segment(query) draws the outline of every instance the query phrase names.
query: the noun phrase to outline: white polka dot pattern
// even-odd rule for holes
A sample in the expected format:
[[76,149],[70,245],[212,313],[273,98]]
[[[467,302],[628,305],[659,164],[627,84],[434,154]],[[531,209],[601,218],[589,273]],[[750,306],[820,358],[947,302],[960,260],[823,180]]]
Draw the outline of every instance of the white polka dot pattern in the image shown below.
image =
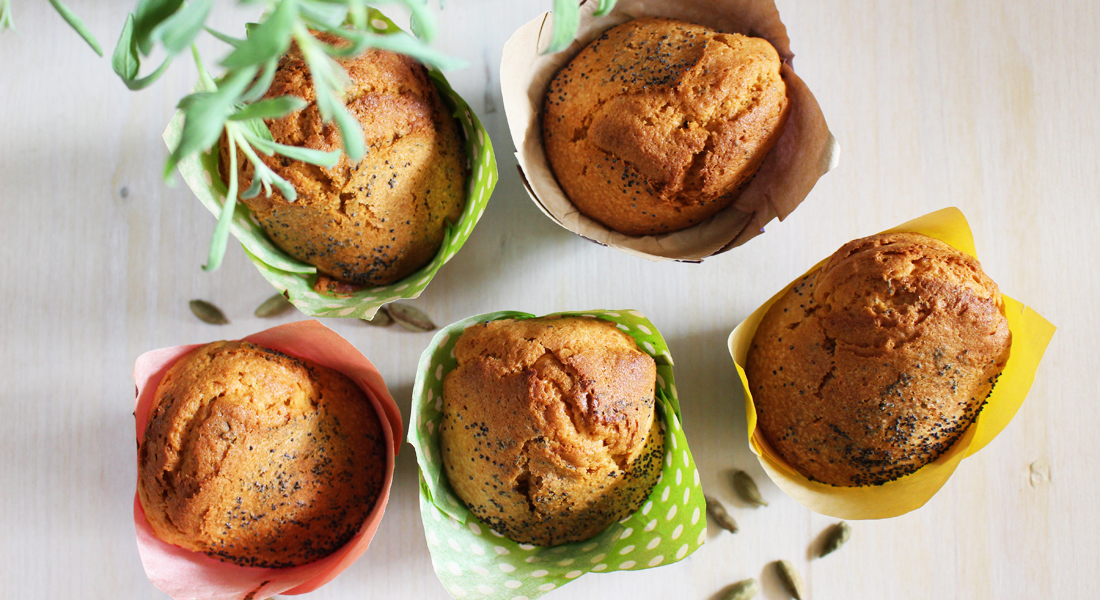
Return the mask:
[[[262,275],[279,291],[286,290],[292,303],[303,313],[310,316],[357,318],[371,318],[382,305],[400,299],[411,299],[419,296],[445,261],[462,247],[483,213],[498,178],[497,164],[491,142],[481,123],[463,99],[456,94],[440,71],[432,69],[430,75],[444,101],[453,111],[465,131],[476,131],[476,136],[467,135],[465,149],[471,165],[467,186],[467,202],[458,223],[448,226],[440,250],[432,261],[404,279],[386,286],[362,290],[345,298],[319,294],[311,289],[317,268],[289,256],[270,241],[243,203],[237,203],[230,230]],[[228,190],[218,174],[219,152],[195,154],[181,161],[178,167],[183,179],[206,208],[216,216],[220,214],[223,200]],[[173,148],[180,138],[183,125],[182,113],[177,112],[163,136],[169,146]],[[370,23],[376,32],[394,32],[400,29],[377,10],[370,9]]]
[[[443,328],[424,352],[414,387],[409,439],[415,449],[421,474],[420,501],[423,521],[437,575],[446,589],[462,588],[466,598],[509,599],[522,596],[532,600],[587,573],[648,568],[682,560],[700,544],[684,545],[684,539],[705,540],[706,520],[691,517],[703,511],[703,497],[697,476],[686,476],[697,472],[679,421],[679,404],[673,393],[674,379],[667,346],[656,327],[637,311],[590,311],[583,313],[560,313],[565,316],[585,316],[611,321],[636,340],[639,348],[653,356],[658,369],[657,404],[665,435],[666,455],[660,479],[641,510],[587,541],[546,548],[511,542],[476,518],[455,497],[439,462],[430,459],[439,455],[438,425],[441,417],[442,380],[456,365],[452,349],[462,331],[473,324],[505,318],[530,318],[535,315],[516,312],[500,312],[472,317]],[[456,576],[452,563],[463,572]]]

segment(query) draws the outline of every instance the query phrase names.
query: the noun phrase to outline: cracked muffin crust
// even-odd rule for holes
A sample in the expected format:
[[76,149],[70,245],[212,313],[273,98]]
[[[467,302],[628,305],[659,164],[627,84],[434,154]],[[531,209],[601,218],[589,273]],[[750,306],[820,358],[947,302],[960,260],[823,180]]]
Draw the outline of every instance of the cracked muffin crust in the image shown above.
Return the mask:
[[323,557],[344,545],[357,533],[379,496],[385,479],[386,447],[378,415],[361,389],[342,373],[247,342],[215,342],[193,350],[175,363],[160,382],[138,452],[139,467],[138,492],[148,523],[160,540],[243,566],[278,568],[301,565]]
[[799,472],[813,480],[840,486],[880,485],[913,472],[948,450],[975,420],[1009,356],[1011,338],[998,286],[982,271],[978,260],[933,238],[913,233],[881,234],[853,241],[840,248],[821,269],[804,277],[769,309],[756,332],[748,355],[746,371],[758,417],[758,427],[771,447]]
[[498,532],[517,542],[548,546],[587,539],[640,508],[659,478],[664,450],[663,430],[654,412],[656,367],[652,357],[638,350],[633,339],[605,321],[583,318],[543,318],[495,321],[468,327],[454,347],[458,366],[444,379],[443,414],[440,436],[444,470],[454,490],[474,514]]
[[[266,165],[296,188],[298,198],[290,203],[274,188],[270,197],[262,193],[252,198],[241,198],[275,244],[295,258],[316,266],[321,273],[342,281],[363,286],[385,285],[403,278],[430,261],[441,247],[447,222],[457,222],[465,205],[466,158],[458,125],[443,102],[423,65],[406,56],[371,48],[359,58],[339,61],[351,78],[344,102],[362,127],[368,153],[355,165],[343,153],[336,167],[326,168],[278,156],[259,155]],[[305,108],[267,123],[275,142],[325,151],[343,148],[336,125],[322,123],[307,65],[295,44],[281,60],[266,98],[292,94],[308,102]],[[239,179],[242,193],[251,185],[254,168],[238,151]],[[228,145],[222,137],[220,167],[223,180],[227,180]],[[322,41],[335,45],[340,41],[327,34],[316,35]]]
[[789,111],[778,53],[766,40],[714,31],[698,25],[662,18],[643,18],[610,29],[583,50],[553,78],[543,102],[542,131],[546,153],[561,187],[579,211],[608,227],[630,236],[655,235],[676,231],[704,221],[735,200],[780,137]]

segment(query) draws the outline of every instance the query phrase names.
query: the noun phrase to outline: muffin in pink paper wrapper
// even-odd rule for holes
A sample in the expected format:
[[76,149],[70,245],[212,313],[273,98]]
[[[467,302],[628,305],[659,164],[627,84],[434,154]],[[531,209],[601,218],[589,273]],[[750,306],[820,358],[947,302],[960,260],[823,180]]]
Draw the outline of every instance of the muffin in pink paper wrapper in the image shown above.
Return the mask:
[[[155,586],[177,600],[236,600],[268,598],[277,594],[295,595],[312,591],[330,581],[357,559],[367,548],[384,514],[393,475],[394,461],[401,440],[393,433],[402,429],[400,413],[379,372],[353,345],[317,321],[301,321],[278,326],[249,336],[241,340],[325,367],[344,375],[360,388],[373,407],[382,433],[385,457],[381,487],[372,508],[350,540],[331,553],[314,561],[286,568],[271,568],[242,566],[162,541],[150,525],[138,493],[134,496],[134,519],[139,553],[146,573]],[[140,452],[158,386],[175,362],[203,344],[193,344],[150,351],[137,358],[134,371],[137,394],[135,412],[136,435]]]

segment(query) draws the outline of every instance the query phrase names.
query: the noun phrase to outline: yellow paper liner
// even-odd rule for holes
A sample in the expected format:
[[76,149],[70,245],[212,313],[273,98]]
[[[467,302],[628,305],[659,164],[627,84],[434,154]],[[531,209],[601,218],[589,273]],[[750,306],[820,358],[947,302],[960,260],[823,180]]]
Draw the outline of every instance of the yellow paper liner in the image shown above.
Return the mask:
[[[1039,364],[1056,328],[1039,314],[1010,297],[1002,295],[1012,338],[1010,357],[993,391],[975,422],[955,444],[935,461],[906,476],[879,486],[841,487],[811,481],[796,471],[770,448],[764,438],[756,432],[756,412],[748,382],[743,366],[757,328],[769,308],[804,276],[822,267],[827,259],[821,261],[774,295],[734,329],[729,338],[729,349],[744,391],[749,445],[772,481],[796,501],[816,512],[843,519],[879,519],[899,516],[923,506],[949,479],[962,459],[980,450],[1001,432],[1020,408],[1034,380]],[[977,258],[971,229],[961,211],[952,207],[937,211],[882,232],[916,232],[938,239]]]
[[[816,99],[791,67],[792,55],[786,29],[772,0],[621,0],[606,17],[593,17],[598,3],[590,1],[580,7],[580,22],[576,40],[567,50],[554,54],[541,54],[548,44],[553,25],[551,13],[545,13],[518,29],[504,46],[501,64],[501,82],[503,101],[524,187],[540,210],[559,225],[587,239],[652,261],[673,260],[696,262],[742,244],[763,232],[764,226],[774,218],[784,219],[804,200],[819,178],[839,163],[839,146],[829,130]],[[556,181],[543,146],[540,119],[543,98],[553,78],[580,50],[610,28],[633,19],[647,16],[671,18],[703,25],[714,29],[765,38],[775,47],[783,61],[782,72],[792,109],[782,136],[766,158],[753,180],[731,205],[705,221],[681,231],[654,236],[628,237],[584,216],[573,206]]]

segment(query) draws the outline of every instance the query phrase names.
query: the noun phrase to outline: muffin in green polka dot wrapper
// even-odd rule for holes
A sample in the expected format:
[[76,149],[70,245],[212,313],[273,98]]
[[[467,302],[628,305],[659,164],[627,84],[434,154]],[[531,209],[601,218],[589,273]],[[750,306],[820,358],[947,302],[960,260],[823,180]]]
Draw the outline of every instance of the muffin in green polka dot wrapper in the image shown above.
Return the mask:
[[650,568],[679,561],[703,545],[706,534],[705,505],[698,472],[682,429],[671,356],[657,328],[641,314],[631,310],[558,313],[549,317],[583,317],[609,321],[635,341],[636,348],[653,358],[656,366],[655,415],[664,438],[664,450],[656,485],[635,512],[586,540],[545,547],[512,541],[477,517],[457,495],[444,471],[440,437],[443,409],[444,380],[457,366],[455,344],[468,327],[502,319],[530,320],[536,315],[507,311],[470,317],[443,328],[422,355],[414,387],[409,440],[415,449],[419,466],[421,513],[434,568],[443,585],[454,598],[489,599],[537,598],[585,574]]
[[[488,134],[469,106],[451,87],[440,71],[429,67],[428,74],[443,101],[461,127],[468,168],[465,205],[457,222],[446,224],[441,246],[432,259],[404,278],[387,285],[361,288],[353,286],[338,293],[317,292],[314,287],[320,273],[316,267],[293,257],[275,245],[265,233],[248,207],[241,202],[236,203],[230,230],[263,276],[305,314],[320,317],[372,318],[379,307],[393,300],[417,298],[443,265],[462,247],[483,213],[498,177],[496,160]],[[228,190],[219,173],[219,152],[197,153],[181,161],[178,166],[180,174],[204,206],[217,217]],[[378,11],[371,9],[369,24],[375,33],[393,33],[400,29]],[[164,133],[164,138],[170,147],[175,147],[180,139],[184,120],[182,112],[178,112]]]

